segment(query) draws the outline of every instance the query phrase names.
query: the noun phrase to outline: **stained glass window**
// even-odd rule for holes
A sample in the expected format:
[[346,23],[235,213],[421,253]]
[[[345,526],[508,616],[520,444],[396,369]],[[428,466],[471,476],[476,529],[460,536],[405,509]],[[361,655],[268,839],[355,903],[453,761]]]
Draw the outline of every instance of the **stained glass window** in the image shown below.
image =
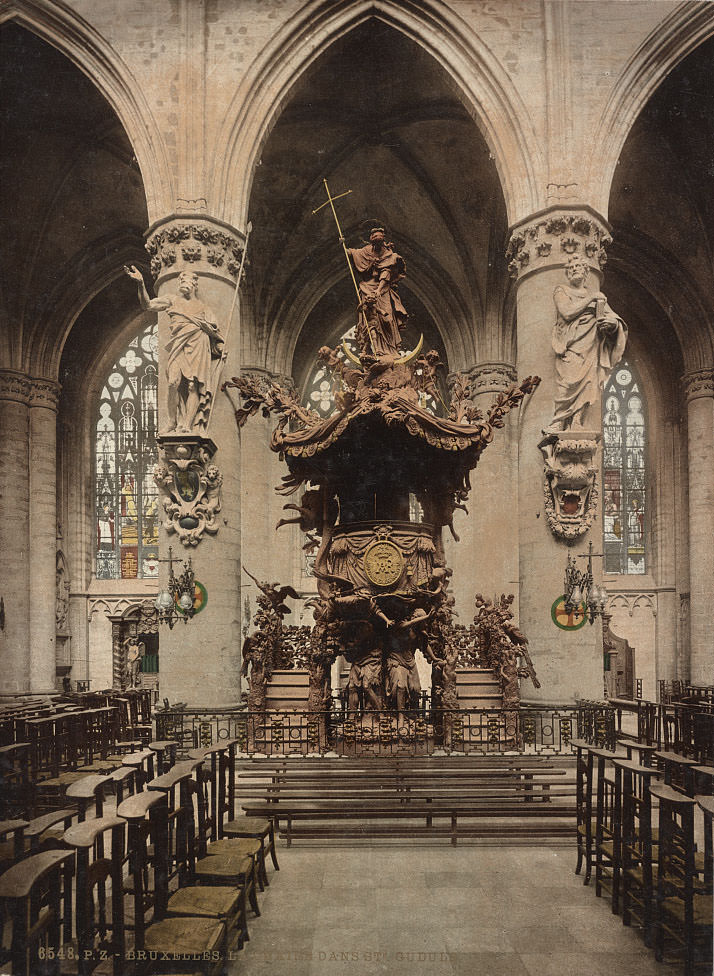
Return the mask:
[[646,429],[645,406],[640,384],[631,366],[623,360],[612,374],[604,389],[603,400],[603,423],[604,535],[605,571],[611,573],[642,574],[646,572],[646,523],[647,513],[645,479],[646,451]]
[[103,579],[154,577],[158,576],[158,491],[153,479],[153,470],[158,458],[156,441],[157,407],[157,325],[150,325],[138,334],[111,369],[101,390],[96,429],[96,578]]

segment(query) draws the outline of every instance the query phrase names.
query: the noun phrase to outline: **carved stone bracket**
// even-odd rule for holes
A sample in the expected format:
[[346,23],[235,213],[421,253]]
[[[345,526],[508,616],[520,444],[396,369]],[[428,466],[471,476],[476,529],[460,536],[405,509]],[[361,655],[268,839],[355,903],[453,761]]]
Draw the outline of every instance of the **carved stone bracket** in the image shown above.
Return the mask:
[[150,256],[150,267],[154,279],[163,273],[188,269],[200,273],[217,273],[235,280],[239,271],[245,240],[243,236],[228,224],[198,215],[168,218],[149,229],[145,246]]
[[593,431],[577,430],[579,431],[547,432],[539,446],[544,456],[544,498],[546,515],[550,529],[556,537],[566,540],[573,540],[585,534],[591,526],[596,513],[598,492],[597,479],[596,452],[600,434]]
[[171,435],[157,436],[161,459],[154,470],[154,479],[163,497],[162,503],[166,518],[163,525],[169,533],[176,533],[184,546],[197,546],[205,533],[215,535],[219,528],[216,518],[221,509],[221,495],[222,475],[216,465],[210,462],[217,448],[210,438],[193,435]]
[[714,397],[714,368],[706,368],[685,374],[682,380],[684,395],[687,403],[695,399],[705,397]]
[[574,208],[553,207],[535,215],[514,228],[506,253],[510,276],[516,279],[527,273],[551,266],[564,264],[572,254],[580,253],[592,268],[598,271],[605,266],[607,259],[606,249],[612,242],[608,224],[588,207]]

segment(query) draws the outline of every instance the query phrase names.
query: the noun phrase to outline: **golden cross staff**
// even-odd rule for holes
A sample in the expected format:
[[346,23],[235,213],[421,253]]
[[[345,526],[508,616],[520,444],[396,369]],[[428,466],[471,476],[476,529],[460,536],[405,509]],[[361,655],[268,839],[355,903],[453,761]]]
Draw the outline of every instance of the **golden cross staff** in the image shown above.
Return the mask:
[[360,316],[362,317],[365,326],[372,346],[372,350],[376,355],[376,348],[374,339],[370,325],[362,306],[362,297],[355,276],[353,267],[334,205],[334,201],[351,193],[351,189],[343,192],[333,197],[330,193],[329,187],[326,179],[322,179],[327,196],[327,200],[311,212],[316,215],[319,211],[329,204],[331,208],[345,256],[358,299]]
[[216,394],[222,368],[227,358],[227,347],[228,337],[236,305],[239,290],[244,270],[249,240],[252,230],[252,221],[249,221],[246,230],[246,234],[239,268],[236,280],[232,302],[227,322],[223,350],[219,361],[216,368],[213,385],[214,389],[209,407],[209,411],[206,423],[206,431],[208,430],[216,398]]

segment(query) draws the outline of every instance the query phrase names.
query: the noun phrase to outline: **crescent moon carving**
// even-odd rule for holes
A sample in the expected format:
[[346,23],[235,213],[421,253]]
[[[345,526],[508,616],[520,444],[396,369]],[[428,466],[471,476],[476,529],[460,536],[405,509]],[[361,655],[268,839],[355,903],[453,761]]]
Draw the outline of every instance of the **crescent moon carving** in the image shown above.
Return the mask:
[[349,348],[343,339],[342,344],[343,350],[348,359],[360,367],[362,366],[361,360],[356,356],[352,352]]
[[412,352],[408,353],[396,360],[396,363],[405,364],[409,362],[415,358],[419,353],[422,347],[423,343],[423,335],[422,333],[416,347]]

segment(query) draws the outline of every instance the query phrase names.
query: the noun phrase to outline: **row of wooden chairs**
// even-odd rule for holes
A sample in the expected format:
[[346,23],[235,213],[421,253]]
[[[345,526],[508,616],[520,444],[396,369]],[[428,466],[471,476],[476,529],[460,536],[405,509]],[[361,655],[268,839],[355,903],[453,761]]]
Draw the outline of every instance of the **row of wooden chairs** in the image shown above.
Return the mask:
[[115,767],[124,754],[145,748],[151,738],[151,693],[131,690],[123,693],[113,692],[87,694],[64,699],[19,700],[3,707],[1,721],[4,744],[0,748],[0,817],[32,817],[56,804],[69,783],[84,775]]
[[[0,877],[0,908],[13,929],[5,960],[11,963],[13,976],[75,972],[84,976],[109,958],[115,974],[220,972],[248,937],[247,908],[259,916],[258,893],[268,882],[265,857],[270,854],[277,870],[272,823],[234,816],[235,740],[197,751],[186,761],[177,763],[169,743],[152,743],[159,747],[122,757],[125,764],[109,774],[92,774],[69,785],[66,796],[78,806],[44,816],[42,824],[17,821],[0,824],[0,840],[5,841],[5,870]],[[116,792],[116,808],[106,809],[107,791]]]
[[[714,808],[714,767],[700,767],[686,757],[632,741],[623,742],[617,752],[596,748],[581,740],[573,740],[576,757],[577,853],[576,874],[584,870],[584,884],[589,884],[594,873],[596,896],[609,895],[613,914],[622,914],[623,925],[639,925],[646,945],[653,948],[659,961],[672,951],[683,962],[685,975],[712,971],[712,812]],[[698,839],[703,837],[703,849],[696,848]]]

